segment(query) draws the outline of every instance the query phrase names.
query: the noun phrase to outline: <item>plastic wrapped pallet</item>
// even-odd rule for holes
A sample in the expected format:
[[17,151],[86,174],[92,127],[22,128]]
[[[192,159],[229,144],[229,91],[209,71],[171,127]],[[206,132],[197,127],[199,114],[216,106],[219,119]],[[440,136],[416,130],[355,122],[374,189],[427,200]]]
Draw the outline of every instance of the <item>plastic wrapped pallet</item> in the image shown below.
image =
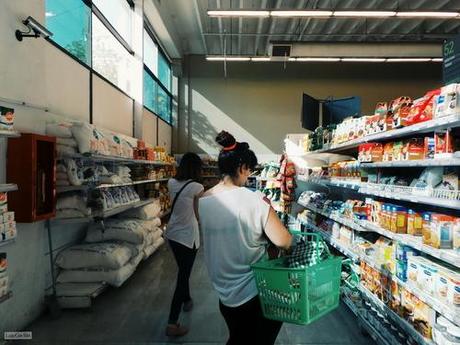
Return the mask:
[[85,240],[89,243],[116,240],[128,242],[134,244],[142,244],[145,240],[146,230],[140,223],[135,220],[130,220],[110,219],[104,223],[104,226],[98,223],[93,223],[89,226]]
[[60,267],[64,269],[97,268],[96,267],[107,269],[117,269],[122,267],[128,263],[133,256],[133,248],[120,242],[106,242],[102,243],[94,243],[77,245],[66,249],[59,253],[56,260],[56,264]]

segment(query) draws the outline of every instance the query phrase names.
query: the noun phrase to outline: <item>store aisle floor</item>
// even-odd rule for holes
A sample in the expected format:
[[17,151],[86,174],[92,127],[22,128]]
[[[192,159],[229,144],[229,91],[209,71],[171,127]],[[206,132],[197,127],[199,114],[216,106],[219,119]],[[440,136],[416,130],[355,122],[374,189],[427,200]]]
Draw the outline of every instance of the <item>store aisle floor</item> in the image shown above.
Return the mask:
[[[85,310],[65,310],[59,320],[52,320],[46,315],[37,320],[27,329],[33,332],[33,341],[24,342],[24,344],[63,345],[61,344],[77,345],[90,344],[147,345],[171,343],[182,344],[224,344],[227,338],[227,331],[225,323],[218,309],[218,300],[209,281],[201,251],[197,257],[191,280],[191,289],[195,304],[194,310],[188,314],[183,314],[182,319],[183,324],[190,326],[190,332],[186,336],[176,339],[169,339],[164,334],[169,309],[169,305],[174,288],[176,271],[172,255],[167,246],[163,246],[153,257],[141,264],[133,276],[120,289],[110,289],[96,299],[91,309]],[[343,304],[339,309],[309,326],[284,325],[278,337],[277,344],[318,344],[365,345],[373,344],[372,339],[361,335],[354,316]]]

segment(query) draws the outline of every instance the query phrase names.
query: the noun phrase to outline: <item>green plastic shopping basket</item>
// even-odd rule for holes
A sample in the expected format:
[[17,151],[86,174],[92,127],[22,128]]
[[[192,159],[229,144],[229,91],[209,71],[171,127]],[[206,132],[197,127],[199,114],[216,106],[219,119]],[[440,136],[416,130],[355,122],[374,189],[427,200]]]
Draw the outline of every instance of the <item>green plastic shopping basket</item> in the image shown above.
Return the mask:
[[[254,273],[264,316],[270,319],[296,324],[307,325],[318,319],[338,307],[340,290],[342,258],[330,255],[328,259],[322,261],[315,265],[304,268],[289,268],[284,266],[285,258],[258,262],[251,266]],[[318,258],[320,254],[318,248],[318,244],[321,238],[319,234],[296,231],[290,231],[294,234],[315,238]]]

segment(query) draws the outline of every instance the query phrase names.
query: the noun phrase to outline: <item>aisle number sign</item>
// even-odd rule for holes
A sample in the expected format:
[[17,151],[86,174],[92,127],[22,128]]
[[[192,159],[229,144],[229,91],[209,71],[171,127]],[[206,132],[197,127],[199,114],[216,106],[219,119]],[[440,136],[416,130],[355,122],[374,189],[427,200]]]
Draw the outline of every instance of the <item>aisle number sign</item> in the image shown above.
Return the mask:
[[452,83],[456,83],[460,82],[460,35],[456,37],[445,41],[443,47],[443,80],[445,85]]

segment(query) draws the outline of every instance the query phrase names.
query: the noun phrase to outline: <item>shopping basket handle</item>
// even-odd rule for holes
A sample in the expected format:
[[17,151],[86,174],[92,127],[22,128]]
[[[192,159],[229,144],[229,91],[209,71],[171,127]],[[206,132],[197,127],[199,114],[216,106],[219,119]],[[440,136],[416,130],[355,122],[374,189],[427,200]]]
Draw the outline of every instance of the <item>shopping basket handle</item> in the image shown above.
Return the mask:
[[[306,232],[295,230],[289,230],[291,234],[295,235],[310,236],[313,238],[315,238],[316,246],[316,255],[319,262],[320,257],[319,248],[319,243],[322,238],[320,234],[316,233]],[[327,246],[324,248],[328,248]]]

